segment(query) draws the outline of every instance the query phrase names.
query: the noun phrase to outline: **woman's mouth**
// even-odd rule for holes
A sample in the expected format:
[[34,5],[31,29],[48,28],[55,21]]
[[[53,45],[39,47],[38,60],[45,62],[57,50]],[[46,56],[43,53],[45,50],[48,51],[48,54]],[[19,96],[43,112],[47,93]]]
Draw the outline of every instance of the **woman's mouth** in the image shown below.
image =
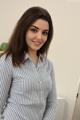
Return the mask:
[[40,41],[33,40],[32,42],[36,45],[41,45],[43,43]]

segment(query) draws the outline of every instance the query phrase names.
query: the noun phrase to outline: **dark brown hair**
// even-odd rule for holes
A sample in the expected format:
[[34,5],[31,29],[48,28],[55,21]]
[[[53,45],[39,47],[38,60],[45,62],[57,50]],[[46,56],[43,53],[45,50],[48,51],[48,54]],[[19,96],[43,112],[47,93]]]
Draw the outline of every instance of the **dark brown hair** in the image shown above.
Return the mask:
[[48,22],[49,24],[49,30],[48,37],[46,42],[37,52],[38,56],[40,54],[45,54],[45,52],[47,56],[48,49],[52,39],[53,33],[53,26],[52,22],[51,17],[47,10],[41,7],[32,7],[30,8],[26,11],[24,13],[21,17],[17,23],[12,35],[11,36],[8,46],[7,50],[4,51],[5,54],[6,52],[6,56],[7,58],[10,54],[12,57],[12,62],[14,66],[19,66],[23,63],[25,55],[25,51],[27,54],[28,50],[28,47],[25,40],[25,35],[27,31],[33,22],[35,22],[38,18],[39,20],[39,18],[44,20]]

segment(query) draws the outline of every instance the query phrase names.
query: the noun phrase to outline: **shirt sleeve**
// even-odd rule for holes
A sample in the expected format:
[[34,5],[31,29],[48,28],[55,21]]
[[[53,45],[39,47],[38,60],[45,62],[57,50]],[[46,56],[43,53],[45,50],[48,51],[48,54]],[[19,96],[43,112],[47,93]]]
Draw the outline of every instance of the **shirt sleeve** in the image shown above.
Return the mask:
[[12,75],[11,68],[9,61],[9,60],[6,59],[6,61],[4,56],[3,55],[0,59],[0,120],[2,120],[2,115],[3,109],[5,105],[8,95],[9,89],[10,88]]
[[55,78],[52,62],[51,64],[51,68],[52,66],[51,71],[52,85],[52,89],[49,94],[46,101],[46,108],[43,116],[43,120],[55,120],[56,112],[56,110],[57,106],[56,108],[57,104],[57,98],[56,89]]

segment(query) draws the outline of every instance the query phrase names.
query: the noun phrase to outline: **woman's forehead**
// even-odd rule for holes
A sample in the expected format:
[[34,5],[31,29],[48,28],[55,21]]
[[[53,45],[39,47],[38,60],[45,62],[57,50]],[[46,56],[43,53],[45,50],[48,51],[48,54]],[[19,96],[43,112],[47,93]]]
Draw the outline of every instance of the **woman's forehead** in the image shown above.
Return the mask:
[[30,25],[36,28],[38,28],[44,30],[49,30],[49,24],[46,20],[40,19],[38,19],[33,23]]

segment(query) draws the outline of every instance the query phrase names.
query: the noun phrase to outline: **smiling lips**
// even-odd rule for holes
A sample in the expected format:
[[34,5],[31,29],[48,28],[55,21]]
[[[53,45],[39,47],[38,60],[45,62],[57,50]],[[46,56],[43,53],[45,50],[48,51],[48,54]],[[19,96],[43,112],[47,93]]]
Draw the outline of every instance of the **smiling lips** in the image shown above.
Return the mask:
[[41,45],[43,43],[41,41],[37,41],[33,40],[32,42],[36,45]]

